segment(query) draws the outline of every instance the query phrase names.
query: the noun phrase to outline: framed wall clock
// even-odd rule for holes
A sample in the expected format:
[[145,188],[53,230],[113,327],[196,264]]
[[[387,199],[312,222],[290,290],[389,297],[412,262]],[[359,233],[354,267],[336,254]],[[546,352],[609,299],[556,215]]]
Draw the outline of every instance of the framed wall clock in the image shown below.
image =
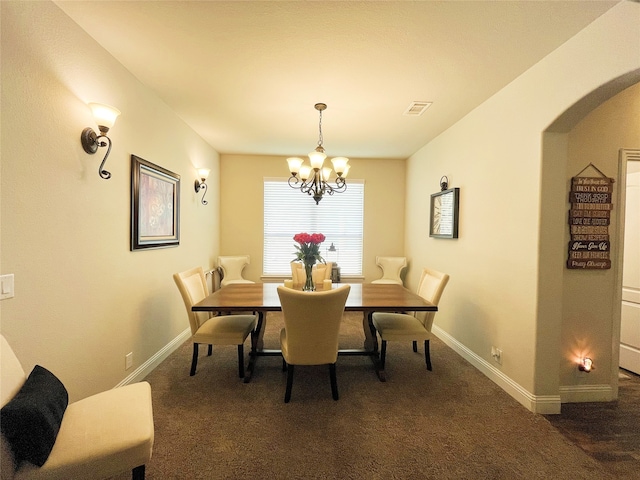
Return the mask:
[[431,195],[430,214],[430,237],[441,238],[458,238],[459,191],[459,188],[451,188]]

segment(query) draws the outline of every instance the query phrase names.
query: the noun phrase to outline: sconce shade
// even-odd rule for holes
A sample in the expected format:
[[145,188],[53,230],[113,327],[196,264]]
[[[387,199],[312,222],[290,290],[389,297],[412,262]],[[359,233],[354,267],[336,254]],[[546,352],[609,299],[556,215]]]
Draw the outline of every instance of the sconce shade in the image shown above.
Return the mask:
[[111,128],[112,128],[117,118],[121,112],[117,109],[108,105],[96,103],[89,103],[88,105],[91,109],[95,120],[101,132],[104,134]]
[[210,169],[202,168],[200,169],[198,169],[198,174],[202,181],[204,182],[208,177],[210,173]]

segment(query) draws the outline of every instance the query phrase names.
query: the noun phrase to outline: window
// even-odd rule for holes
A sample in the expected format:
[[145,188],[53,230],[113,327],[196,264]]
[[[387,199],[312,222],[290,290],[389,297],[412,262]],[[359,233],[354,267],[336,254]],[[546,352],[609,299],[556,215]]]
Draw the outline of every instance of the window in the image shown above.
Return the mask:
[[289,186],[286,179],[276,179],[270,178],[264,180],[264,236],[263,275],[291,275],[290,262],[295,259],[294,235],[301,232],[325,234],[326,240],[321,246],[321,252],[326,261],[332,261],[331,254],[327,255],[327,250],[332,242],[338,251],[335,258],[341,269],[341,276],[362,275],[363,225],[364,181],[349,179],[346,191],[332,196],[326,195],[317,206],[312,198]]

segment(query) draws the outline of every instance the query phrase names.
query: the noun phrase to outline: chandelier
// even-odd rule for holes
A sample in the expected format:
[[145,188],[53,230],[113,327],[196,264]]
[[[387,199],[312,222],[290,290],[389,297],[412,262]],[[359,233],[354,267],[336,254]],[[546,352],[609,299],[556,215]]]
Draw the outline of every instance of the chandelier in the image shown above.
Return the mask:
[[336,157],[331,160],[336,174],[333,185],[329,183],[332,170],[330,167],[322,167],[326,156],[323,146],[322,123],[322,113],[328,106],[323,103],[318,103],[313,106],[319,112],[319,138],[317,146],[314,151],[308,153],[311,166],[303,164],[304,160],[298,157],[291,157],[287,159],[288,164],[291,175],[288,181],[289,186],[309,195],[312,196],[317,205],[325,194],[331,195],[344,192],[347,188],[346,181],[346,177],[350,167],[348,164],[348,158],[344,157]]

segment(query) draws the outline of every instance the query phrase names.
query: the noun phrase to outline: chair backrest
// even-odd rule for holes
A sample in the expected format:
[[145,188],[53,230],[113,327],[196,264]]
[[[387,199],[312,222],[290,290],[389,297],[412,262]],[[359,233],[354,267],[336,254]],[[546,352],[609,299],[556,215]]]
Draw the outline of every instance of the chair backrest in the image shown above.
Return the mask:
[[[322,283],[324,279],[331,279],[332,262],[327,262],[326,264],[320,263],[314,265],[312,271],[312,276],[314,283]],[[304,264],[298,261],[291,262],[292,278],[294,284],[304,284],[306,280],[306,274]]]
[[[432,269],[424,268],[422,273],[417,292],[419,295],[429,302],[437,306],[444,290],[449,280],[449,275]],[[423,312],[415,312],[416,319],[417,317],[429,332],[431,330],[435,314],[437,312]]]
[[291,261],[292,280],[294,284],[299,285],[304,284],[306,280],[306,274],[304,266],[301,262],[293,261],[292,263]]
[[238,256],[218,256],[218,266],[222,271],[222,279],[220,285],[222,287],[228,284],[240,281],[243,283],[247,282],[242,275],[243,269],[250,264],[250,257],[247,255],[242,255]]
[[395,281],[400,284],[403,284],[402,280],[400,276],[402,271],[407,265],[406,257],[398,257],[376,256],[376,264],[382,269],[383,273],[381,280]]
[[312,292],[304,292],[280,286],[277,287],[283,314],[287,340],[287,349],[289,356],[289,363],[301,365],[318,365],[335,363],[338,355],[338,341],[339,329],[350,288],[347,284],[331,290]]
[[208,320],[212,315],[208,312],[192,312],[191,307],[208,296],[208,290],[204,270],[200,267],[196,267],[186,271],[174,274],[173,278],[182,296],[188,315],[192,334],[195,334],[201,325]]
[[314,283],[318,283],[322,284],[323,280],[331,278],[332,262],[328,262],[326,263],[321,263],[314,265],[312,272],[312,276]]

